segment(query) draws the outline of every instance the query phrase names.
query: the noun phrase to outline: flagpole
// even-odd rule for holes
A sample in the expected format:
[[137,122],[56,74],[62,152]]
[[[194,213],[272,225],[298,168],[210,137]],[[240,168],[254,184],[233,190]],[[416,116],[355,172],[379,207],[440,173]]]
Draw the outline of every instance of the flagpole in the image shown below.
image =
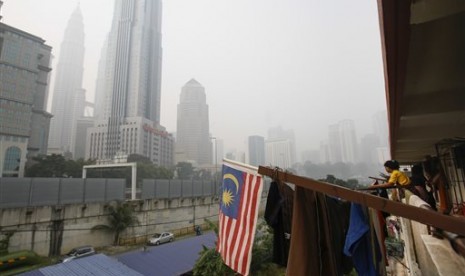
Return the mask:
[[258,171],[258,167],[252,166],[248,164],[238,162],[233,160],[228,160],[230,159],[223,158],[223,162],[226,162],[240,167],[256,171],[257,173]]

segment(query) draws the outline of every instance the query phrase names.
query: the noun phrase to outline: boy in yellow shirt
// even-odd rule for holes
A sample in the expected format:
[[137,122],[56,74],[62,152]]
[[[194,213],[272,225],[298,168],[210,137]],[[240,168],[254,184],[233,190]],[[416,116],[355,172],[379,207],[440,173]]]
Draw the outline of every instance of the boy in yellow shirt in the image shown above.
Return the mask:
[[[379,184],[374,184],[370,187],[375,188],[385,188],[393,186],[397,184],[403,186],[408,185],[410,184],[410,180],[408,176],[399,170],[400,166],[398,162],[395,160],[389,160],[384,163],[384,165],[386,172],[390,173],[390,177],[387,183]],[[391,199],[397,201],[399,201],[400,200],[398,196],[397,189],[392,190]]]

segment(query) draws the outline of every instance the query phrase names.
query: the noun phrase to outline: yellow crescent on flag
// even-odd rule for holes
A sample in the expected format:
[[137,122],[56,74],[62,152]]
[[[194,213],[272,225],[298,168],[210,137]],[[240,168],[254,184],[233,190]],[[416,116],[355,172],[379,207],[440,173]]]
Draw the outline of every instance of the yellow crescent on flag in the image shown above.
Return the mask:
[[223,176],[223,180],[227,179],[231,179],[234,183],[236,186],[236,194],[238,193],[239,185],[239,183],[236,177],[232,174],[226,174]]

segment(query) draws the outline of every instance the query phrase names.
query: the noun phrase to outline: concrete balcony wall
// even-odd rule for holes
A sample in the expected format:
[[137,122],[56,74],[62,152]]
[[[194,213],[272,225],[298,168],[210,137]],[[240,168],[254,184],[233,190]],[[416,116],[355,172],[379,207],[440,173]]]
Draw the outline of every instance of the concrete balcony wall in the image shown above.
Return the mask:
[[434,276],[459,276],[464,275],[465,263],[465,259],[456,253],[455,252],[447,239],[440,239],[428,234],[427,226],[418,222],[405,219],[402,219],[402,228],[403,226],[402,238],[405,242],[406,245],[405,250],[406,262],[411,271],[411,275]]

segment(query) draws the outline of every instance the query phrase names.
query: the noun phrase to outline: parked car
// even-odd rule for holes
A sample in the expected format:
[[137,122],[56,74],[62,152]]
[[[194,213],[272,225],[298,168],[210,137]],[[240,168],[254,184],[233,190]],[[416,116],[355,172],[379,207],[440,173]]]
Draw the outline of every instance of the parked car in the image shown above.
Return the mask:
[[174,234],[169,232],[165,232],[161,233],[157,233],[155,234],[149,239],[148,244],[151,245],[158,245],[163,243],[172,242],[174,239]]
[[75,259],[84,257],[92,255],[96,253],[93,247],[91,246],[81,246],[79,247],[73,248],[71,251],[63,256],[62,257],[60,261],[64,263]]

